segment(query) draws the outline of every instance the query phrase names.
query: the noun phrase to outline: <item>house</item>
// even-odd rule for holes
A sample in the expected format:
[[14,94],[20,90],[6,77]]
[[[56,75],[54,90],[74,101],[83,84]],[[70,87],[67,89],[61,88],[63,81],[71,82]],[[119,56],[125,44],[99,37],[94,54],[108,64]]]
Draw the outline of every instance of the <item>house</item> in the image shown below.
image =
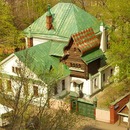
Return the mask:
[[23,83],[22,95],[24,97],[25,89],[30,95],[33,94],[38,99],[39,95],[44,95],[46,98],[46,94],[42,93],[47,93],[45,79],[47,80],[47,75],[43,72],[47,71],[47,73],[54,69],[57,73],[57,77],[60,73],[62,75],[59,77],[60,81],[56,85],[54,91],[54,95],[60,95],[63,91],[70,92],[71,97],[77,100],[84,99],[81,101],[87,100],[93,95],[102,89],[104,85],[109,84],[109,78],[113,72],[112,68],[106,64],[105,59],[104,53],[107,49],[107,29],[105,25],[101,22],[100,22],[93,16],[71,3],[59,3],[51,8],[49,6],[47,12],[39,18],[27,28],[24,30],[26,42],[26,47],[27,49],[14,53],[1,62],[2,69],[2,73],[6,75],[6,76],[0,80],[4,80],[1,82],[5,89],[9,90],[10,95],[15,94],[18,87],[18,83],[12,79],[10,80],[9,76],[19,76],[23,67],[25,67],[24,74],[27,79],[32,79],[42,82],[42,84],[37,85],[37,81],[32,83],[32,80],[24,85]]

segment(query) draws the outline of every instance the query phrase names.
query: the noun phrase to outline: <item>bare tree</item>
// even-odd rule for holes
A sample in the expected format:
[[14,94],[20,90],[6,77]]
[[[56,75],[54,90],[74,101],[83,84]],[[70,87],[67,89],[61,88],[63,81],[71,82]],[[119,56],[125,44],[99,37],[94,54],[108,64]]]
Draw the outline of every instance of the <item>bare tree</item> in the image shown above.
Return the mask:
[[[10,87],[10,86],[3,86],[1,93],[4,104],[8,105],[9,107],[13,108],[13,112],[11,118],[11,123],[7,129],[16,130],[21,130],[25,129],[30,130],[37,130],[35,129],[42,130],[56,130],[58,129],[63,130],[67,130],[73,126],[76,122],[76,115],[69,113],[68,108],[69,110],[69,106],[62,103],[60,106],[58,106],[56,110],[51,108],[50,105],[50,101],[53,95],[55,85],[55,83],[56,85],[63,75],[64,71],[63,69],[64,69],[62,64],[61,63],[57,69],[60,71],[58,71],[52,67],[48,70],[45,65],[43,68],[44,72],[42,71],[38,72],[38,76],[34,73],[37,66],[33,66],[33,60],[28,52],[25,55],[25,59],[24,63],[18,60],[16,61],[18,65],[15,69],[14,67],[17,76],[9,76],[5,77],[3,73],[3,71],[1,71],[1,79],[4,80],[2,79],[10,80],[11,82],[11,88],[13,90],[9,90],[9,92],[7,92],[8,87]],[[29,85],[31,86],[30,88],[31,90],[33,84],[37,85],[42,90],[39,95],[35,95],[35,93],[30,91],[29,90]],[[27,66],[31,66],[32,64],[31,70],[27,68],[29,67]],[[36,80],[32,79],[35,77]]]

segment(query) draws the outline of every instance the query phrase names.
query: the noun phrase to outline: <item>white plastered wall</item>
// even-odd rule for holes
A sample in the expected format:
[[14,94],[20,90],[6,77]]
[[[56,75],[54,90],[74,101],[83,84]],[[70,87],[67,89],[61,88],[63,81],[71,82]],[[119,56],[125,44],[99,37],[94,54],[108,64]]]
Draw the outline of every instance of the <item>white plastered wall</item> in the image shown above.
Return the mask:
[[48,40],[36,38],[33,38],[33,46],[39,45],[39,44],[47,42]]
[[[114,73],[114,69],[111,67],[109,67],[107,68],[100,73],[102,73],[102,77],[101,82],[102,80],[102,86],[104,86],[110,83],[110,79],[112,75],[111,73],[111,69],[112,69]],[[103,74],[105,74],[105,81],[103,81]]]
[[100,78],[100,73],[96,73],[95,75],[91,76],[90,83],[91,81],[91,94],[95,93],[96,92],[100,89],[101,89],[100,83],[100,79],[99,76]]
[[[38,77],[26,67],[22,64],[24,63],[20,63],[18,57],[15,55],[13,54],[8,57],[2,62],[1,63],[1,73],[6,74],[12,76],[18,76],[17,74],[13,72],[12,67],[22,67],[20,68],[25,69],[24,76],[28,78],[32,78],[33,79],[38,80]],[[11,79],[6,77],[5,79],[5,77],[1,77],[2,79],[2,87],[3,85],[5,92],[7,88],[7,80],[11,80],[11,84],[13,95],[16,95],[16,93],[18,89],[21,85],[21,82],[16,80],[12,78]],[[37,85],[35,86],[38,86],[38,92],[40,96],[41,94],[46,96],[46,95],[42,93],[46,93],[46,88],[44,83],[44,86]],[[32,95],[33,93],[33,86],[34,84],[33,83],[28,85],[29,94]],[[24,87],[22,87],[21,92],[21,97],[23,97],[24,93]]]
[[[70,76],[68,76],[64,79],[63,80],[65,80],[65,90],[69,92],[70,90]],[[58,90],[58,93],[61,93],[62,91],[62,79],[57,85],[58,87],[57,86]]]
[[13,54],[11,55],[6,59],[8,60],[4,59],[7,60],[2,64],[1,65],[1,72],[6,74],[15,76],[17,75],[13,72],[12,71],[12,66],[16,67],[17,65],[16,61],[19,59]]
[[[49,40],[38,38],[33,38],[33,46],[34,46],[47,42]],[[27,38],[26,36],[25,38],[26,44],[26,49],[28,44]]]

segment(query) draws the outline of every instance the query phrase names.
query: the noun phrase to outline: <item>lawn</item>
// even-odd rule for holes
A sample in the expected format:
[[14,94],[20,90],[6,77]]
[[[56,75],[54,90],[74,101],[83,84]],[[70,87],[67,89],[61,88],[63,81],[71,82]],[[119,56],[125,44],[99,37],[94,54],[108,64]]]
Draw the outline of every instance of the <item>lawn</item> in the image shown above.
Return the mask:
[[102,91],[96,95],[98,100],[98,107],[100,108],[104,108],[108,109],[111,103],[113,102],[122,96],[123,96],[127,93],[130,92],[130,79],[125,79],[119,82],[113,83],[109,85]]

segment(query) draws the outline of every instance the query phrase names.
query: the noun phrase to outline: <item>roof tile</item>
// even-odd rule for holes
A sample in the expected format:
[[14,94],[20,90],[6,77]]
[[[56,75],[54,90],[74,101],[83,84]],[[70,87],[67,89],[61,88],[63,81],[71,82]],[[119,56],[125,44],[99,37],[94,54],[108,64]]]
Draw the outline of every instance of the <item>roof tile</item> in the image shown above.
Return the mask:
[[74,41],[74,42],[81,51],[83,56],[87,51],[88,51],[94,48],[99,46],[100,45],[99,41],[94,32],[92,28],[89,28],[87,29],[77,33],[73,34],[72,37]]

